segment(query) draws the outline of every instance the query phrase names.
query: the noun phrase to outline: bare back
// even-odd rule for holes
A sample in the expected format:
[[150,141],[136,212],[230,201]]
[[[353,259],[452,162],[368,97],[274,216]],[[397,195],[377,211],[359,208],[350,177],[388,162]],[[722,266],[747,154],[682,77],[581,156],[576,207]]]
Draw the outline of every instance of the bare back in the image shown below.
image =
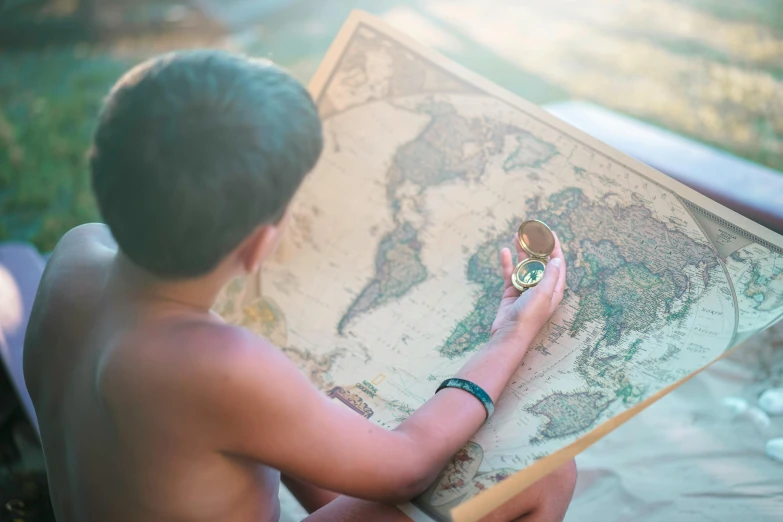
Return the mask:
[[220,427],[199,425],[190,405],[178,394],[177,384],[199,354],[216,348],[202,345],[204,339],[215,339],[214,333],[229,328],[210,316],[170,304],[152,305],[128,301],[109,288],[109,275],[117,249],[106,227],[91,224],[71,231],[59,244],[43,276],[28,328],[25,349],[25,377],[40,425],[53,504],[58,521],[186,521],[219,520],[256,521],[277,520],[279,508],[277,503],[278,473],[247,459],[229,457],[214,446],[213,432]]

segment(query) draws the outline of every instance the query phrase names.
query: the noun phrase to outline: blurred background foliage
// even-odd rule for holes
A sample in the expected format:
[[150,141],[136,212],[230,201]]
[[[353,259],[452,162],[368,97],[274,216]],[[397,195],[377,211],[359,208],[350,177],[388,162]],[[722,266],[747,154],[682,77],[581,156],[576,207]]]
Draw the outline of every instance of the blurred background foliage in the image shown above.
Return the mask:
[[86,160],[91,136],[103,96],[124,70],[148,56],[178,48],[219,47],[271,58],[292,71],[302,81],[307,82],[351,8],[368,10],[468,67],[537,104],[573,98],[586,99],[699,140],[776,169],[783,170],[783,0],[578,0],[405,0],[401,1],[295,0],[193,0],[188,2],[113,0],[0,0],[0,240],[27,240],[48,252],[68,228],[99,219],[91,194]]

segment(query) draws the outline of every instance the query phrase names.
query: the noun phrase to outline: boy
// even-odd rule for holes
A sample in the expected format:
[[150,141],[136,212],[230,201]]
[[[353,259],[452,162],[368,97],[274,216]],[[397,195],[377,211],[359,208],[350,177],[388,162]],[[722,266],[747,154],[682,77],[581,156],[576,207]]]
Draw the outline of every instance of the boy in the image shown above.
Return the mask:
[[[280,517],[277,497],[280,475],[307,508],[312,522],[408,520],[390,504],[405,501],[423,491],[484,421],[490,409],[478,393],[450,387],[440,391],[396,429],[389,432],[334,404],[318,392],[279,350],[245,330],[227,325],[209,309],[221,288],[235,276],[254,271],[273,252],[287,223],[287,207],[303,178],[315,165],[323,145],[317,109],[303,87],[270,63],[210,50],[168,55],[145,63],[128,72],[110,92],[96,130],[91,156],[92,184],[105,225],[85,225],[68,232],[58,244],[43,277],[25,339],[25,378],[39,419],[53,505],[59,521],[273,521]],[[507,284],[489,344],[473,356],[456,377],[471,381],[495,401],[534,337],[562,300],[566,271],[558,244],[541,284],[520,296],[510,283],[512,257],[506,248],[500,257]],[[562,520],[573,491],[576,470],[571,462],[495,512],[491,520]]]

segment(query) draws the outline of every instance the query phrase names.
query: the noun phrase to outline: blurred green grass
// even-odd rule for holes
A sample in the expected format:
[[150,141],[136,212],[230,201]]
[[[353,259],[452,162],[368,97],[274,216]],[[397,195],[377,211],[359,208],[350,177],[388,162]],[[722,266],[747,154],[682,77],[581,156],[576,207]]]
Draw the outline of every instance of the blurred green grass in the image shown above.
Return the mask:
[[30,241],[42,251],[49,251],[65,231],[79,224],[99,219],[90,188],[87,160],[87,151],[101,102],[107,91],[130,63],[110,58],[106,54],[89,55],[83,47],[68,47],[43,51],[9,52],[0,55],[0,184],[0,240],[12,239]]

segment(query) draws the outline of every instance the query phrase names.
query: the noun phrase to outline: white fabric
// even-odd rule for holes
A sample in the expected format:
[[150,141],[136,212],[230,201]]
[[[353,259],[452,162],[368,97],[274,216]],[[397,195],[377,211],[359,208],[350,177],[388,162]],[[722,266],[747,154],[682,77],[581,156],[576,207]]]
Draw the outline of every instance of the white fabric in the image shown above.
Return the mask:
[[652,406],[577,457],[579,476],[576,493],[566,517],[566,522],[600,522],[747,521],[762,522],[783,520],[783,463],[774,461],[765,455],[765,444],[768,439],[783,436],[783,416],[773,416],[769,427],[763,433],[747,418],[734,416],[722,401],[727,396],[741,397],[754,405],[765,388],[780,386],[783,379],[783,322],[776,327],[748,341],[733,353]]

